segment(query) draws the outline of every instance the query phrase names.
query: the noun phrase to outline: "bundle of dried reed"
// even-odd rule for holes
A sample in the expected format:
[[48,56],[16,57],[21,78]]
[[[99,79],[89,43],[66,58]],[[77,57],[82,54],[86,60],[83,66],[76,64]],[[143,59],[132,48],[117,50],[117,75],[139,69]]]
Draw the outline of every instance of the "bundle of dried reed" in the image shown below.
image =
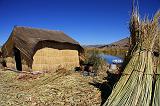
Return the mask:
[[50,48],[45,48],[38,50],[34,56],[33,59],[34,59],[32,67],[33,70],[55,70],[60,66],[66,69],[71,69],[77,66],[79,66],[79,58],[78,51],[76,50],[61,50]]
[[[131,58],[132,57],[125,69],[120,79],[113,90],[111,94],[103,106],[138,106],[136,105],[148,106],[152,103],[153,81],[154,71],[153,54],[152,55],[153,47],[155,41],[158,37],[159,28],[159,24],[160,12],[157,12],[153,19],[154,20],[148,20],[147,18],[143,20],[139,20],[138,12],[133,12],[131,20],[130,25],[131,36],[133,40],[132,42],[133,46],[131,54]],[[156,85],[159,86],[159,84]]]

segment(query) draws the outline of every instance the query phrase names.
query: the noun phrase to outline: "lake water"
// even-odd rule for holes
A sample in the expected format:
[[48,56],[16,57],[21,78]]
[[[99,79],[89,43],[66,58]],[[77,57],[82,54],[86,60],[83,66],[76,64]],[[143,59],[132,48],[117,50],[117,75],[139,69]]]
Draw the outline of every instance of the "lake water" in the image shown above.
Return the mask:
[[118,59],[122,60],[124,59],[119,57],[106,54],[101,54],[102,58],[104,58],[105,59],[107,63],[112,64],[112,61],[116,59],[117,59],[120,60]]

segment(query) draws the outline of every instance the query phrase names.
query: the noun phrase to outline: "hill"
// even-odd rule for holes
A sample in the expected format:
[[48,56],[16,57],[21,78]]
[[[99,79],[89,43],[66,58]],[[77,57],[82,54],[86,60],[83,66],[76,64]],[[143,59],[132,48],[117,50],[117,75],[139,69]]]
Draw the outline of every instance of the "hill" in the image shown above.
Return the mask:
[[113,43],[101,46],[98,48],[104,48],[102,49],[107,48],[120,48],[118,47],[123,48],[128,48],[129,46],[129,37],[122,39],[118,41],[114,42]]
[[90,45],[83,45],[83,47],[88,48],[98,48],[102,49],[109,48],[120,48],[118,47],[123,48],[128,48],[129,46],[129,37],[125,37],[127,38],[124,38],[118,41],[108,44],[104,44]]
[[106,44],[99,44],[95,45],[81,45],[85,48],[98,48],[105,45]]
[[112,43],[111,44],[101,45],[91,45],[83,46],[86,50],[91,51],[94,49],[98,50],[101,54],[102,53],[113,55],[115,56],[124,57],[125,56],[127,51],[128,51],[129,47],[129,37],[127,37],[125,38],[120,40]]

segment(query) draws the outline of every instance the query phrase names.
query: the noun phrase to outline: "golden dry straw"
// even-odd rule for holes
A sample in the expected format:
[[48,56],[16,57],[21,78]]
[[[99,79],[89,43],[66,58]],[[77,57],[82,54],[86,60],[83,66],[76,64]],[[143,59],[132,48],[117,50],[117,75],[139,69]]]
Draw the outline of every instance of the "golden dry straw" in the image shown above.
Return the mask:
[[[130,30],[132,35],[130,37],[134,37],[135,41],[133,44],[133,49],[135,49],[131,51],[132,57],[125,69],[120,79],[113,90],[111,94],[103,106],[150,106],[152,102],[152,94],[153,90],[152,88],[154,84],[153,83],[154,79],[153,78],[154,72],[153,53],[152,55],[153,47],[153,46],[155,42],[158,37],[159,28],[159,24],[160,12],[157,12],[157,13],[152,20],[144,19],[146,20],[140,21],[136,11],[135,13],[131,15],[137,17],[131,18]],[[157,92],[159,93],[159,89]],[[160,84],[156,85],[159,86],[159,85]],[[138,23],[136,24],[133,23]]]
[[33,70],[50,70],[58,68],[60,66],[66,69],[71,69],[75,67],[79,66],[79,58],[78,51],[76,50],[61,50],[50,48],[44,48],[39,50],[35,53],[35,54],[33,58],[34,59],[32,67]]
[[[35,54],[33,58],[32,70],[35,71],[53,70],[57,70],[59,67],[67,69],[69,69],[69,70],[74,68],[78,66],[79,66],[79,58],[78,51],[76,50],[61,50],[50,48],[45,48],[38,50]],[[6,58],[7,67],[11,68],[15,68],[16,66],[15,60],[14,57],[10,57]],[[29,71],[29,68],[25,61],[22,58],[22,69],[27,71],[28,69]]]

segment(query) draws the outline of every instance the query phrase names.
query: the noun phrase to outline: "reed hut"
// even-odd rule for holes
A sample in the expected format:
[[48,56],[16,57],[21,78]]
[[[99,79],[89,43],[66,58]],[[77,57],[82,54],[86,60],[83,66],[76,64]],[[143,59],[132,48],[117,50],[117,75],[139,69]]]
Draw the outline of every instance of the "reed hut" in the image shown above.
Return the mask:
[[8,68],[14,68],[21,71],[22,70],[28,70],[32,71],[38,70],[36,71],[57,69],[59,67],[67,69],[71,69],[75,67],[79,66],[80,61],[80,57],[83,53],[83,49],[78,42],[74,40],[62,32],[61,31],[57,31],[40,29],[25,27],[16,27],[18,26],[14,27],[12,32],[9,38],[6,43],[2,46],[3,57],[6,58],[6,63]]

